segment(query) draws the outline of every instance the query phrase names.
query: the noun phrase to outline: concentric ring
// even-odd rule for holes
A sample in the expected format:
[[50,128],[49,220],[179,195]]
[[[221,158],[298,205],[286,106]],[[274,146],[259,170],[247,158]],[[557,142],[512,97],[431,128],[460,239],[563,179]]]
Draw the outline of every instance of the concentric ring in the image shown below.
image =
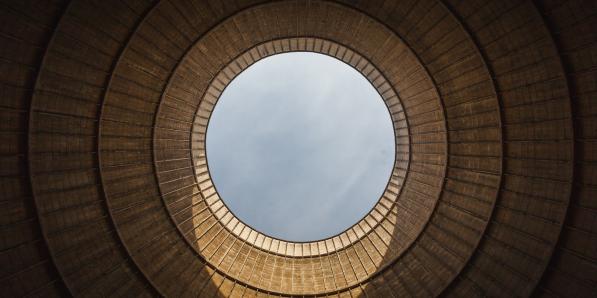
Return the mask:
[[[208,1],[174,0],[145,2],[141,1],[5,1],[0,6],[2,17],[1,87],[0,166],[2,199],[2,288],[9,295],[235,296],[475,296],[528,296],[533,294],[595,296],[596,190],[595,144],[596,136],[594,34],[596,6],[590,1],[415,1],[411,0],[347,1],[302,0],[290,1]],[[368,216],[339,236],[313,243],[277,242],[226,216],[209,190],[201,157],[197,115],[210,116],[200,104],[215,103],[218,93],[206,94],[211,87],[220,90],[245,65],[275,52],[310,48],[340,58],[352,53],[364,59],[348,62],[367,75],[372,68],[376,76],[367,76],[378,88],[384,79],[395,94],[404,115],[398,160],[388,191]]]

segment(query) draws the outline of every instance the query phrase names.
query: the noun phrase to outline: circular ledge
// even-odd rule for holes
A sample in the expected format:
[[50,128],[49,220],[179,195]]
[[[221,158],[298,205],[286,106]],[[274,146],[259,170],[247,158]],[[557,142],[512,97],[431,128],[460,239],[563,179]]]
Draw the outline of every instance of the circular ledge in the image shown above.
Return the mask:
[[[428,187],[416,181],[425,172],[444,173],[446,161],[445,151],[430,153],[424,145],[412,146],[411,122],[416,124],[415,133],[429,140],[445,139],[443,113],[420,114],[422,100],[425,108],[439,110],[441,106],[435,87],[418,59],[400,38],[381,24],[354,10],[332,3],[323,3],[310,7],[310,16],[351,27],[360,24],[363,28],[352,35],[338,28],[310,22],[308,18],[301,18],[302,22],[280,22],[276,32],[264,30],[260,24],[267,24],[290,18],[294,11],[289,1],[257,6],[234,15],[201,37],[180,61],[165,90],[156,120],[158,130],[154,142],[158,178],[164,203],[178,230],[202,259],[230,279],[272,292],[311,295],[355,287],[384,270],[410,247],[426,224],[439,196],[443,175],[423,175],[432,185]],[[380,93],[391,113],[396,133],[396,155],[395,166],[384,194],[369,214],[356,224],[337,236],[315,242],[291,242],[273,238],[252,229],[234,216],[219,197],[210,179],[205,156],[205,133],[210,114],[220,94],[228,83],[245,68],[267,56],[290,51],[310,51],[332,56],[352,66],[364,75]],[[313,281],[314,287],[307,287],[292,276],[298,273]],[[265,278],[251,272],[255,266],[262,272],[283,271]],[[329,273],[317,275],[311,270],[315,267],[329,268]],[[407,174],[414,159],[417,171],[409,181]],[[185,132],[187,141],[172,142]],[[351,271],[346,271],[343,266],[350,266]]]
[[[201,100],[194,121],[191,140],[193,160],[198,185],[209,211],[226,229],[237,237],[260,249],[281,255],[293,257],[305,257],[329,254],[352,244],[370,232],[387,216],[395,203],[404,181],[401,172],[405,171],[408,163],[408,128],[403,108],[396,93],[377,68],[356,52],[332,41],[316,38],[290,38],[265,42],[241,54],[216,75]],[[236,217],[221,198],[210,176],[205,147],[205,140],[209,119],[217,102],[225,87],[242,71],[263,58],[277,54],[297,51],[321,53],[337,59],[353,67],[366,77],[382,97],[390,113],[394,128],[396,152],[393,169],[383,194],[366,216],[341,233],[323,240],[302,242],[288,241],[269,236],[254,229]]]

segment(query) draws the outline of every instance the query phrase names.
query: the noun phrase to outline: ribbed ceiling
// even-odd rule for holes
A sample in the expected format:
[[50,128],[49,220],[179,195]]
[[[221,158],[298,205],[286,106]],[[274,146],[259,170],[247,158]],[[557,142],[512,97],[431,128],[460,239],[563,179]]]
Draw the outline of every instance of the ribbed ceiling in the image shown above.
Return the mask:
[[[177,0],[165,1],[5,1],[0,4],[0,256],[0,296],[336,296],[347,297],[460,296],[597,296],[597,2],[591,0],[529,1],[470,0],[256,1]],[[367,216],[336,237],[314,242],[294,243],[266,236],[237,219],[222,202],[209,177],[204,144],[207,121],[223,89],[238,73],[266,56],[293,51],[311,51],[335,57],[360,71],[381,94],[393,118],[396,140],[395,166],[383,196]]]

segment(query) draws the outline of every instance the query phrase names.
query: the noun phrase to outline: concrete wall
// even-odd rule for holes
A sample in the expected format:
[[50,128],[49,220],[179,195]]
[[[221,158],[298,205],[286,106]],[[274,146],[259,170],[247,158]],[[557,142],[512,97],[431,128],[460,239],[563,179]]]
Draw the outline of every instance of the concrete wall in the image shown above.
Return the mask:
[[[136,1],[21,1],[1,0],[0,5],[0,281],[1,296],[291,296],[549,296],[597,296],[597,75],[597,2],[589,0],[527,1],[468,0],[268,1]],[[395,168],[384,196],[368,216],[338,236],[312,243],[294,243],[273,239],[245,225],[229,212],[211,185],[203,151],[205,124],[221,90],[243,68],[268,55],[297,50],[317,51],[339,58],[362,72],[382,94],[395,121],[397,152]]]

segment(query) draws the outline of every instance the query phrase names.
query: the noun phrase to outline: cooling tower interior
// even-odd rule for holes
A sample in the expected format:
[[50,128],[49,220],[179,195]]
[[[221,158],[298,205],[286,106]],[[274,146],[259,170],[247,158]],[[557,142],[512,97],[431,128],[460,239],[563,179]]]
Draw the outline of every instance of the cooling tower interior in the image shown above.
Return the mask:
[[[156,296],[175,297],[485,297],[597,297],[597,0],[291,0],[277,1],[245,0],[0,0],[0,297]],[[357,69],[376,88],[388,107],[395,130],[396,156],[391,176],[382,196],[368,214],[339,235],[318,241],[294,242],[271,237],[242,222],[228,209],[214,187],[206,162],[205,139],[208,120],[222,91],[239,73],[261,59],[277,54],[299,51],[321,53],[338,59]]]

